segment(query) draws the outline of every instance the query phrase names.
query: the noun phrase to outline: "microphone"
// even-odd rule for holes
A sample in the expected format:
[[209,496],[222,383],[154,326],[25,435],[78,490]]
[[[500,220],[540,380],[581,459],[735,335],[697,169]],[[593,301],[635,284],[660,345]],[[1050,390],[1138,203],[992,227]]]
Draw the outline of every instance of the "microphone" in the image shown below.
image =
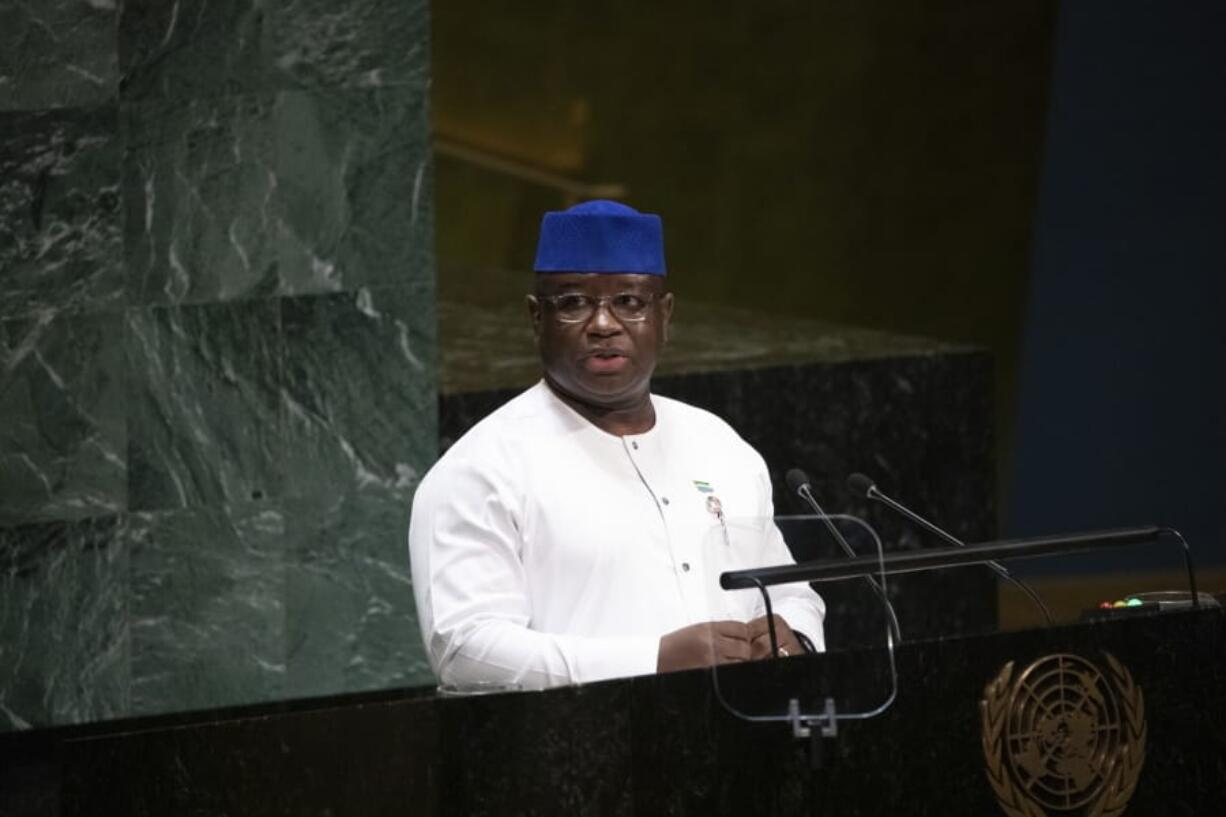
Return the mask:
[[[808,475],[799,468],[792,468],[785,474],[785,480],[790,490],[800,496],[815,512],[823,521],[827,529],[846,555],[851,558],[857,558],[858,555],[813,496]],[[888,615],[889,623],[896,642],[901,643],[902,639],[900,628],[895,612],[887,596],[878,581],[873,576],[864,576],[884,605]]]
[[799,493],[803,490],[808,492],[810,480],[804,471],[799,468],[792,468],[785,474],[785,480],[788,487],[793,493]]
[[[879,502],[897,513],[947,542],[958,547],[967,547],[964,542],[880,491],[872,480],[864,474],[856,472],[848,477],[847,484],[854,494]],[[1054,619],[1049,609],[1035,591],[1025,582],[1013,576],[1009,570],[995,560],[990,560],[984,563],[1002,578],[1009,582],[1019,589],[1040,609],[1048,626],[1054,625]]]

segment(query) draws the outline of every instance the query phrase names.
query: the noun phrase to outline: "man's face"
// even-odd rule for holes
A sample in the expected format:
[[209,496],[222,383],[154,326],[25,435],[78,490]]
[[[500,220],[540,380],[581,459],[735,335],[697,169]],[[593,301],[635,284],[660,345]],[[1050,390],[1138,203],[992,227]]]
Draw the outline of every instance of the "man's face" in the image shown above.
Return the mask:
[[[596,408],[607,409],[631,408],[645,398],[659,353],[665,342],[673,305],[672,293],[666,293],[662,276],[638,274],[553,273],[538,275],[537,296],[529,296],[528,303],[538,347],[546,377],[552,385],[573,399]],[[574,323],[560,322],[558,311],[548,297],[578,293],[593,298],[631,294],[651,300],[643,321],[618,320],[607,301],[585,321]]]

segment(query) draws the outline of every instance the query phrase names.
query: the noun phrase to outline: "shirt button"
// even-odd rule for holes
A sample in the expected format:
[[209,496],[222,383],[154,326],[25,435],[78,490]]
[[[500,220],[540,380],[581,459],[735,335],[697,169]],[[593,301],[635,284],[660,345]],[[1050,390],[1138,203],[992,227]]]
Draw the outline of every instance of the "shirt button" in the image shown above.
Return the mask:
[[664,505],[668,505],[670,500],[666,497],[662,497],[662,502]]
[[690,564],[687,562],[683,562],[681,566],[683,572],[689,572],[690,570]]
[[638,445],[636,441],[631,441],[631,445],[634,450],[638,450]]

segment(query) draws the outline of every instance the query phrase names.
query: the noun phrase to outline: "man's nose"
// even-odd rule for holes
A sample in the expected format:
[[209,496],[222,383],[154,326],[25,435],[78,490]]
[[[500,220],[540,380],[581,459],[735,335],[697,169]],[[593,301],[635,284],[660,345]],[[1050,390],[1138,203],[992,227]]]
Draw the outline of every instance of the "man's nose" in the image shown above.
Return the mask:
[[592,315],[588,322],[587,327],[589,331],[601,334],[615,333],[623,329],[621,323],[611,311],[612,301],[607,299],[597,301]]

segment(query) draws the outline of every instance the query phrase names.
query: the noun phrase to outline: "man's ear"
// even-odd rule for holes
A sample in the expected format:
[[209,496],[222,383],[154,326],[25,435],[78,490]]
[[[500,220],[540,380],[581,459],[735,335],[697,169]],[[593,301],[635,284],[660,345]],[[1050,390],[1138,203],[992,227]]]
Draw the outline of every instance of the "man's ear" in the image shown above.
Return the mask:
[[660,297],[661,315],[661,335],[662,341],[667,342],[669,335],[669,329],[674,307],[674,295],[670,292],[666,292]]
[[526,303],[533,329],[534,337],[539,341],[541,334],[543,316],[542,315],[542,306],[540,300],[533,294],[526,295]]

